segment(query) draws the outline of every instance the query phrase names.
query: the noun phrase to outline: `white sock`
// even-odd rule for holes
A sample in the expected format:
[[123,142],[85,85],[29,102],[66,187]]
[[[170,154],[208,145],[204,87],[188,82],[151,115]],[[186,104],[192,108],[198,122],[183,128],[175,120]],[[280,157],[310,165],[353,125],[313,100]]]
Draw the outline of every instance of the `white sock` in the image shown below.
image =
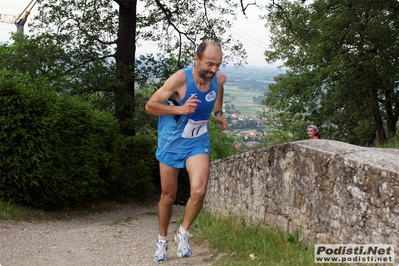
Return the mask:
[[187,234],[190,232],[187,230],[185,230],[180,224],[179,231],[181,234]]
[[158,235],[158,240],[167,241],[168,241],[168,237],[166,236],[164,236]]

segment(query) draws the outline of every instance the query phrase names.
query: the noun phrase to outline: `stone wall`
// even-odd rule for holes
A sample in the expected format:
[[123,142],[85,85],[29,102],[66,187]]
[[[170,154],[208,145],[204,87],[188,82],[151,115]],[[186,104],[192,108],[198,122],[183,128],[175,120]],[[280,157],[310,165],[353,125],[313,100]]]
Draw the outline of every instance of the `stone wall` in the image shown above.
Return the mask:
[[273,227],[277,226],[291,232],[298,229],[306,241],[328,244],[340,243],[345,244],[396,244],[396,255],[399,248],[399,149],[381,149],[360,147],[336,141],[326,140],[303,140],[256,150],[212,162],[211,167],[211,175],[204,207],[211,212],[233,217],[243,217],[249,223],[256,223],[262,221]]

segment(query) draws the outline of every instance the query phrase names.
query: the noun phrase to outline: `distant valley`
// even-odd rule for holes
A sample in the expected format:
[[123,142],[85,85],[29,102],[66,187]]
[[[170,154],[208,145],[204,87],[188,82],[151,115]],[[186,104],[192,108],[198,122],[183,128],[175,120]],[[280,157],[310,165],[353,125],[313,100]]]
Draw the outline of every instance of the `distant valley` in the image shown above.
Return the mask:
[[266,107],[260,103],[265,99],[269,84],[274,83],[274,77],[284,72],[276,67],[269,66],[261,67],[222,67],[220,71],[227,75],[227,81],[225,85],[224,94],[223,108],[225,112],[224,116],[229,124],[229,129],[226,133],[234,137],[234,143],[235,147],[238,151],[242,151],[254,149],[260,146],[265,139],[264,134],[267,130],[267,126],[264,119],[260,114]]
[[254,116],[265,107],[260,104],[265,97],[265,93],[267,93],[269,84],[274,82],[273,78],[283,72],[276,67],[272,66],[256,67],[250,67],[248,66],[242,67],[226,66],[219,70],[227,76],[227,81],[225,85],[224,102],[224,109],[235,109],[239,111],[239,113]]

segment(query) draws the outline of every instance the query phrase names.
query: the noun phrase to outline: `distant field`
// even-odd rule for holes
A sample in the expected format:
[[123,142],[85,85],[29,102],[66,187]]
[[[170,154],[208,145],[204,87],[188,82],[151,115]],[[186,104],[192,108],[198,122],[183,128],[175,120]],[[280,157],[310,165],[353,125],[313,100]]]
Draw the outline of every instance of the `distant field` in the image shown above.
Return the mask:
[[239,89],[235,86],[228,86],[224,85],[224,105],[229,104],[231,105],[234,104],[235,108],[239,110],[243,114],[253,114],[253,115],[257,114],[257,111],[262,111],[263,106],[254,103],[253,98],[261,96],[264,98],[264,92],[260,91],[252,90],[247,90]]

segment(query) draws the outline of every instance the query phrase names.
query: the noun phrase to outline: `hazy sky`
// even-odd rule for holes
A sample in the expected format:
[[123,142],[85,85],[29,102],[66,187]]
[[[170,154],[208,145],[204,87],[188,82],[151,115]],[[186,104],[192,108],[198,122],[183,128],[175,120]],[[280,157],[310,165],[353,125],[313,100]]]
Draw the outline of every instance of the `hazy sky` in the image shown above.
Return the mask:
[[[248,61],[249,65],[268,65],[264,60],[263,52],[268,48],[269,41],[267,29],[263,26],[265,22],[259,19],[259,15],[266,11],[260,11],[254,6],[249,6],[246,12],[247,18],[244,17],[241,13],[237,15],[237,21],[235,21],[233,27],[227,32],[232,34],[235,39],[240,39],[248,53]],[[31,1],[32,0],[0,0],[0,14],[16,15],[20,14]],[[0,23],[0,42],[5,42],[9,40],[10,32],[16,31],[16,26],[12,24]],[[32,11],[25,26],[25,33],[29,35],[29,19],[33,19],[34,15],[36,14],[37,6],[35,6]],[[151,51],[144,51],[144,47],[139,47],[137,52],[142,54]],[[257,4],[263,4],[268,0],[257,0]],[[142,6],[143,1],[139,1],[139,7]],[[253,2],[250,0],[246,1],[246,3]],[[152,49],[156,49],[156,45],[154,45]]]

